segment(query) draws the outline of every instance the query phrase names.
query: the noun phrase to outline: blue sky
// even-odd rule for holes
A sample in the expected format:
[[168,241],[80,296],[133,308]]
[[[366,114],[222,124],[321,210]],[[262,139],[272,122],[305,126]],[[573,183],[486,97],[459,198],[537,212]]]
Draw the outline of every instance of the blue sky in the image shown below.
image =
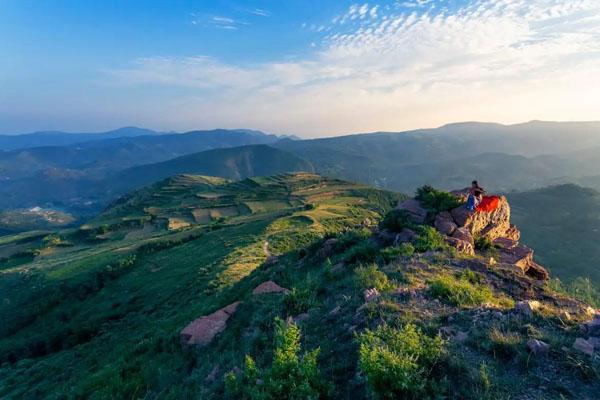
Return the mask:
[[133,125],[166,130],[248,127],[278,133],[295,133],[305,137],[380,130],[402,130],[464,120],[515,122],[532,119],[584,120],[600,119],[600,0],[510,0],[488,1],[415,0],[364,2],[323,0],[255,1],[182,1],[0,0],[0,133],[11,133],[50,129],[93,131]]

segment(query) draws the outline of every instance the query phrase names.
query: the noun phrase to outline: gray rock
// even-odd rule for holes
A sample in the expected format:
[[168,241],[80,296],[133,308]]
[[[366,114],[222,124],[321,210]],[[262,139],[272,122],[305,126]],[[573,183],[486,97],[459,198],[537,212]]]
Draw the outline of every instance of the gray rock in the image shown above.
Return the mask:
[[515,311],[526,316],[530,318],[533,317],[534,313],[539,309],[541,305],[539,301],[533,300],[528,300],[524,301],[520,301],[515,304]]
[[528,350],[532,353],[536,355],[540,355],[547,354],[550,348],[550,346],[546,343],[540,340],[536,339],[528,339],[527,344]]
[[573,344],[573,348],[587,355],[593,356],[594,352],[594,346],[586,340],[583,338],[577,338]]

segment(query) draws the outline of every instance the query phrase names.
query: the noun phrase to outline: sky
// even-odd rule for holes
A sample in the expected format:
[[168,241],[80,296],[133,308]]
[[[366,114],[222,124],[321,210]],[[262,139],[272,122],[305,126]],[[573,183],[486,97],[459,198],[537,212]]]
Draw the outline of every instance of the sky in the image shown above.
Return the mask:
[[217,0],[213,1],[63,0],[0,0],[0,133],[19,133],[42,130],[101,131],[124,126],[137,126],[166,131],[221,128],[251,128],[273,133],[313,137],[377,131],[396,131],[437,126],[457,121],[482,121],[514,123],[532,120],[600,120],[600,0],[399,0],[360,2],[337,0]]

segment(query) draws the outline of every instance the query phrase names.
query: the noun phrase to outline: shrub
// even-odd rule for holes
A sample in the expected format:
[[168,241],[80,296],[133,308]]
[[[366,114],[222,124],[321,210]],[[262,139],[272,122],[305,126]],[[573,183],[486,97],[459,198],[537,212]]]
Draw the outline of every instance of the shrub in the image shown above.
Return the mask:
[[409,398],[416,398],[424,393],[432,383],[431,374],[433,367],[443,354],[444,350],[444,343],[440,337],[430,338],[424,334],[412,324],[408,324],[401,329],[395,329],[386,325],[381,325],[375,331],[368,330],[359,336],[359,366],[366,376],[369,387],[377,397],[384,399]]
[[395,209],[387,213],[381,222],[380,227],[384,229],[388,229],[392,231],[398,232],[407,227],[411,227],[412,225],[409,220],[406,210],[399,210]]
[[343,258],[345,262],[352,264],[352,263],[363,262],[363,263],[375,261],[379,253],[379,248],[376,244],[370,241],[366,240],[357,244],[350,248],[343,254]]
[[371,237],[372,234],[370,230],[366,228],[361,229],[349,230],[339,235],[338,240],[336,244],[336,250],[341,251],[345,250],[360,242],[361,242]]
[[423,225],[416,228],[416,232],[418,233],[418,237],[414,242],[414,249],[419,252],[436,251],[448,249],[448,246],[443,236],[434,228],[430,226]]
[[489,302],[493,300],[493,295],[490,289],[486,286],[471,283],[467,278],[462,277],[458,279],[450,275],[442,275],[432,280],[430,283],[429,291],[432,296],[438,298],[456,306],[474,306]]
[[497,248],[496,247],[492,241],[492,240],[487,237],[479,236],[481,237],[476,237],[474,243],[476,251],[477,250],[482,251],[487,251],[494,250]]
[[246,356],[244,370],[240,376],[230,373],[226,377],[226,388],[229,396],[236,399],[315,399],[327,396],[331,386],[324,381],[318,368],[317,361],[319,352],[318,348],[299,357],[301,333],[297,325],[285,322],[279,318],[275,318],[274,352],[271,366],[261,371],[251,356]]
[[385,261],[388,262],[393,260],[399,257],[409,257],[413,255],[415,251],[414,246],[410,243],[403,243],[396,247],[389,247],[382,249],[380,253]]
[[453,209],[459,206],[463,203],[458,197],[444,191],[437,190],[430,186],[426,185],[418,189],[415,196],[420,202],[423,207],[435,214]]
[[309,309],[317,304],[316,293],[314,289],[308,285],[301,287],[297,288],[293,288],[290,292],[285,295],[284,300],[284,304],[286,308],[288,315],[295,315],[303,313],[309,310]]
[[384,291],[393,287],[389,280],[386,274],[378,269],[377,264],[369,264],[371,265],[359,267],[355,269],[357,281],[360,287],[365,288],[375,288],[379,291]]

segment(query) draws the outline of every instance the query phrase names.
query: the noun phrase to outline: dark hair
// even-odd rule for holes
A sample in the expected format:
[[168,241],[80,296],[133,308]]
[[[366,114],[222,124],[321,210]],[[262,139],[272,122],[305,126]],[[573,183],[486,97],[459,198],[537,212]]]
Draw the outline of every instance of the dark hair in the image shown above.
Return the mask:
[[472,183],[472,185],[476,185],[474,186],[479,187],[478,181],[477,180],[473,180]]

